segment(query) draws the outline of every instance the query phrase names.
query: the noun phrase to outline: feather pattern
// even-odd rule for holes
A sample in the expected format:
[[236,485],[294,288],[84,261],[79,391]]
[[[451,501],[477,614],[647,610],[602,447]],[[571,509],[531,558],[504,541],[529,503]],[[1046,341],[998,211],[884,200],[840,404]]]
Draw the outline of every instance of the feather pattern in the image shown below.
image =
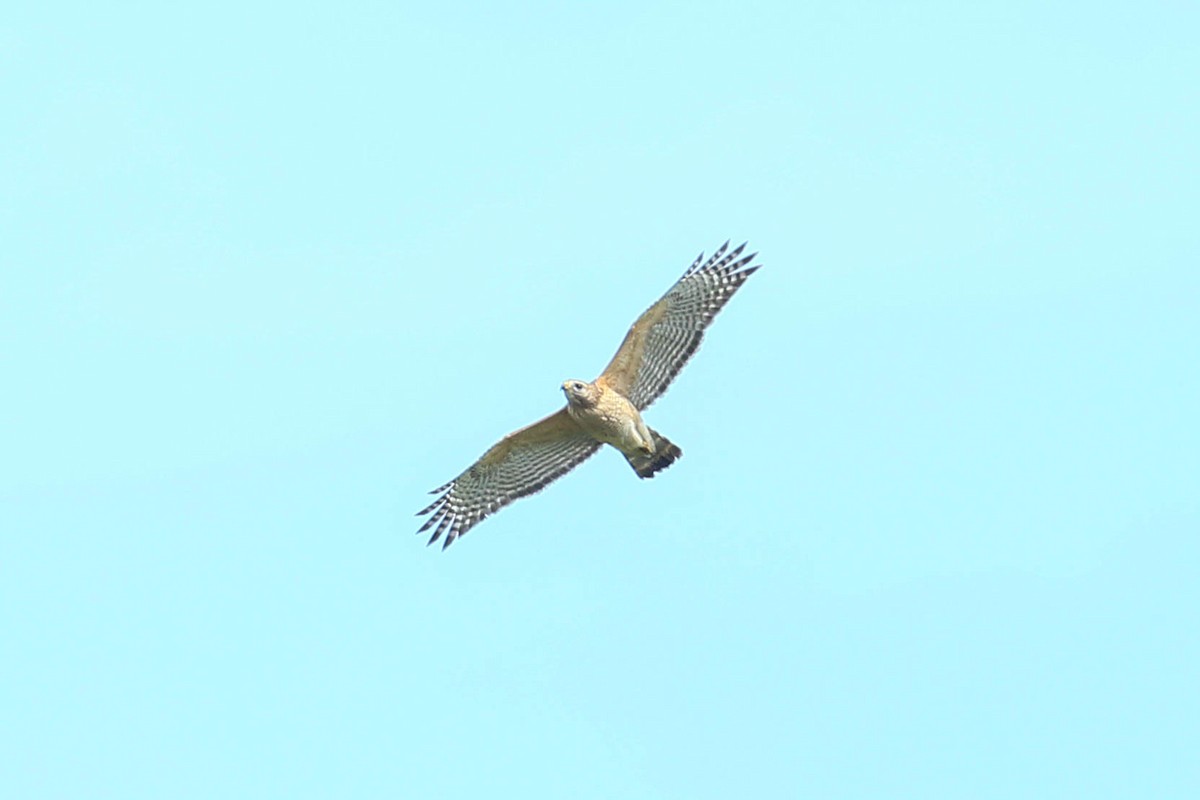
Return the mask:
[[443,537],[443,548],[447,547],[484,518],[517,499],[537,492],[581,463],[597,451],[601,444],[582,431],[564,409],[532,425],[506,436],[474,464],[452,481],[433,491],[440,497],[416,515],[430,515],[417,533],[432,529],[429,545]]
[[746,243],[730,251],[726,241],[706,262],[702,253],[672,288],[634,323],[614,357],[598,380],[624,394],[639,411],[645,409],[663,394],[700,345],[706,328],[742,284],[760,265],[748,266],[757,254],[742,256]]

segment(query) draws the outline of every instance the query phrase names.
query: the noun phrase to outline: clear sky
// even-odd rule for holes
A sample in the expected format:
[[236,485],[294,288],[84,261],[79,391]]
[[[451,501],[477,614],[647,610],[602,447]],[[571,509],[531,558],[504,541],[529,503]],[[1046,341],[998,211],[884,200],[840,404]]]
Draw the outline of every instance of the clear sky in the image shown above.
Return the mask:
[[[1004,2],[343,4],[18,4],[0,24],[0,718],[0,795],[13,798],[1078,798],[1200,797],[1200,588],[1200,225],[1200,15],[1191,3]],[[426,547],[413,511],[503,434],[559,407],[562,379],[597,375],[636,316],[676,280],[695,254],[748,239],[764,264],[712,326],[704,347],[647,419],[684,449],[683,460],[646,482],[609,450],[538,495],[487,520],[447,551]]]

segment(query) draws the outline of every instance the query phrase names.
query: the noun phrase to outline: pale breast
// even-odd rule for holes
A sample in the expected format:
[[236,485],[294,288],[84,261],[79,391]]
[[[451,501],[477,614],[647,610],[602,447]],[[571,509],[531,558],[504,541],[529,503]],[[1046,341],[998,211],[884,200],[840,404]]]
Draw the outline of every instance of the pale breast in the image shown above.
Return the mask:
[[598,440],[613,445],[623,452],[635,452],[642,444],[642,438],[638,431],[640,414],[627,399],[616,392],[606,389],[602,393],[596,405],[590,408],[569,407],[569,412],[589,434]]

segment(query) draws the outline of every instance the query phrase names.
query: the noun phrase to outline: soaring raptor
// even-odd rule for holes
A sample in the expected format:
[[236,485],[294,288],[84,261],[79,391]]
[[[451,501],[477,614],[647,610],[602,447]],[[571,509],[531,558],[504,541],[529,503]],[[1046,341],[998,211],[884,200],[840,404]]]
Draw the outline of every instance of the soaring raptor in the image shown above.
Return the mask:
[[440,496],[417,515],[431,515],[418,532],[433,529],[429,545],[444,537],[443,549],[487,516],[516,499],[537,492],[587,459],[605,443],[613,446],[623,454],[639,477],[648,479],[683,455],[679,447],[645,424],[640,413],[661,396],[701,343],[704,331],[725,304],[759,265],[749,266],[756,254],[741,256],[746,244],[729,251],[727,242],[706,261],[702,253],[678,281],[660,300],[637,319],[603,373],[592,382],[572,379],[561,384],[567,400],[566,407],[537,422],[504,437],[456,479],[430,492]]

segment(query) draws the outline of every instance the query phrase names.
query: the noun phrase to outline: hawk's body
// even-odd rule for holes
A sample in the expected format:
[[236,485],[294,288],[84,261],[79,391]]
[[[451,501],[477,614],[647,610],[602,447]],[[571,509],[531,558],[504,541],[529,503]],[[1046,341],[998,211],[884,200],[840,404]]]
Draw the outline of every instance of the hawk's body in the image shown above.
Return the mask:
[[564,383],[563,388],[568,400],[567,412],[589,436],[602,443],[612,445],[625,456],[640,477],[646,478],[669,465],[682,454],[680,449],[646,425],[636,407],[616,389],[609,388],[603,378],[591,383],[571,380]]
[[727,253],[728,242],[706,262],[701,255],[667,293],[637,319],[604,372],[594,381],[567,380],[562,386],[568,406],[534,424],[506,436],[456,479],[435,490],[439,499],[418,514],[432,514],[420,530],[434,528],[430,544],[445,534],[444,548],[491,513],[515,499],[536,492],[595,453],[605,443],[620,451],[641,478],[651,477],[680,458],[682,450],[645,424],[640,413],[662,394],[700,344],[706,327],[739,287],[759,266],[748,266],[754,254],[739,259],[745,244]]

